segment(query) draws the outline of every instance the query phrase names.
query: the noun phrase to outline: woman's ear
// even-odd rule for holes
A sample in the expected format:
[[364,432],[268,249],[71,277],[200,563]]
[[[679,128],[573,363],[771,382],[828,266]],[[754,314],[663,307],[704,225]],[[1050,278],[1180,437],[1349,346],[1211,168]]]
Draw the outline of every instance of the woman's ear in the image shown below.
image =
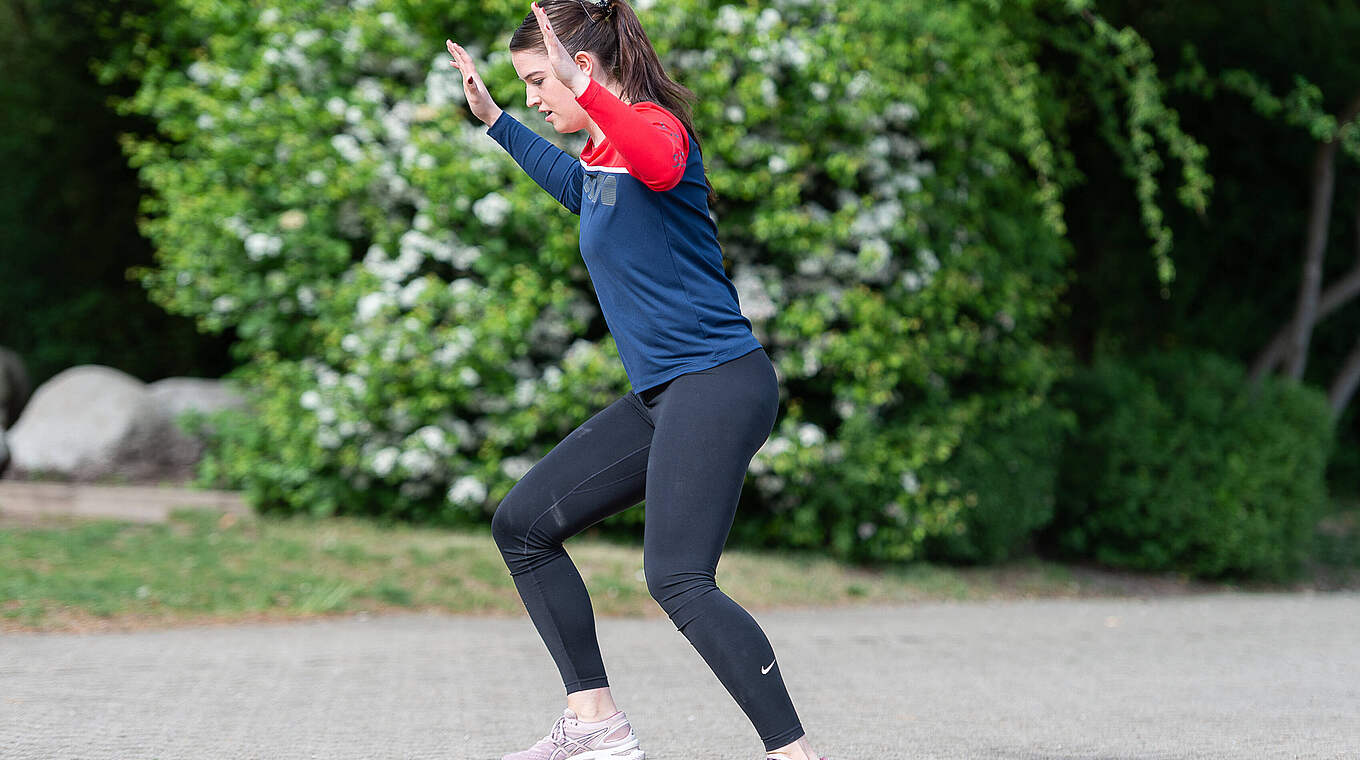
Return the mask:
[[580,69],[588,75],[592,76],[597,67],[597,62],[592,54],[587,51],[580,51],[575,54],[574,59]]

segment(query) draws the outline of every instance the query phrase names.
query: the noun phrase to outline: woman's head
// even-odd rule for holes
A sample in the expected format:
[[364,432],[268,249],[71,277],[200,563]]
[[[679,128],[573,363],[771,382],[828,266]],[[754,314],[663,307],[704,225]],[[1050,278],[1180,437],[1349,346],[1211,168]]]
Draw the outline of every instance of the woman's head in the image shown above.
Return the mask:
[[[632,9],[624,0],[540,0],[538,4],[544,11],[564,48],[574,54],[577,63],[602,85],[619,93],[622,100],[628,103],[647,101],[657,103],[675,115],[698,145],[699,139],[692,126],[690,103],[695,97],[693,92],[670,79],[665,73],[649,39]],[[513,64],[526,89],[526,102],[529,107],[552,113],[550,122],[558,132],[575,132],[587,126],[588,116],[576,101],[570,89],[553,75],[537,19],[531,10],[511,37],[509,47]],[[716,199],[709,184],[709,201]]]

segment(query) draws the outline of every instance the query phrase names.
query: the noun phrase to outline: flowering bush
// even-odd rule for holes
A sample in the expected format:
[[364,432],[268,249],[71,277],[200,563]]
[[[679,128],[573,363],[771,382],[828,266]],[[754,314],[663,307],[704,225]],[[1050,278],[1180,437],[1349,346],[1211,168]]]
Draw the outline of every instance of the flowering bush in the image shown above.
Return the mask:
[[[138,91],[119,108],[152,118],[160,134],[127,140],[128,155],[150,189],[143,229],[158,247],[158,266],[140,273],[154,300],[212,330],[235,329],[257,412],[218,420],[215,451],[204,464],[205,481],[245,488],[260,508],[366,513],[442,522],[483,522],[517,479],[574,427],[628,388],[577,248],[578,220],[537,187],[469,115],[442,41],[452,36],[472,53],[499,104],[573,153],[585,135],[559,136],[529,114],[504,41],[529,9],[509,0],[418,5],[382,0],[199,3],[165,0],[171,11],[154,20],[127,18],[135,53],[106,62],[105,78],[133,77]],[[960,482],[940,469],[989,410],[1036,410],[1063,366],[1039,340],[1062,288],[1065,254],[1060,196],[1060,122],[1028,39],[1014,34],[989,2],[863,4],[841,0],[635,3],[672,76],[699,94],[694,117],[718,203],[713,211],[742,309],[775,362],[785,397],[775,431],[752,465],[754,480],[733,540],[831,548],[844,557],[905,560],[917,556],[926,536],[951,530],[970,506]]]

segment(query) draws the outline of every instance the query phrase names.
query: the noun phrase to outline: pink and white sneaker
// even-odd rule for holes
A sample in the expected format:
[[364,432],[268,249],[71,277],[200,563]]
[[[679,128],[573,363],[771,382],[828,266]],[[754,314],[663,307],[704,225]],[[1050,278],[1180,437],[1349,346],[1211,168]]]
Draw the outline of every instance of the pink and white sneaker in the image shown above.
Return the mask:
[[504,755],[501,760],[614,760],[644,760],[645,755],[625,713],[621,710],[598,722],[581,722],[572,709],[566,708],[554,724],[549,734],[542,738],[530,748]]

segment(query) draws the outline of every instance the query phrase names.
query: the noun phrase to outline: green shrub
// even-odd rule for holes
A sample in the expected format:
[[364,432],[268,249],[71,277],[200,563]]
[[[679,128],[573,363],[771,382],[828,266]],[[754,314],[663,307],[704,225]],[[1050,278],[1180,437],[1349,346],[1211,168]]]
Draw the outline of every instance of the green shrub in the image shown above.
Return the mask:
[[1132,362],[1102,358],[1061,384],[1056,393],[1061,403],[1076,412],[1079,428],[1062,459],[1057,514],[1044,542],[1065,556],[1092,558],[1104,564],[1146,570],[1174,570],[1201,577],[1284,580],[1295,576],[1310,549],[1315,523],[1326,509],[1325,468],[1332,443],[1331,414],[1323,392],[1284,380],[1268,377],[1255,397],[1246,384],[1244,367],[1214,354],[1181,352],[1148,355]]
[[999,409],[968,431],[950,459],[939,467],[940,475],[964,493],[965,512],[950,532],[925,539],[925,557],[933,561],[985,564],[998,563],[1028,552],[1031,535],[1053,519],[1059,463],[1064,446],[1064,436],[1073,423],[1073,414],[1045,402],[1029,411],[1017,412]]

